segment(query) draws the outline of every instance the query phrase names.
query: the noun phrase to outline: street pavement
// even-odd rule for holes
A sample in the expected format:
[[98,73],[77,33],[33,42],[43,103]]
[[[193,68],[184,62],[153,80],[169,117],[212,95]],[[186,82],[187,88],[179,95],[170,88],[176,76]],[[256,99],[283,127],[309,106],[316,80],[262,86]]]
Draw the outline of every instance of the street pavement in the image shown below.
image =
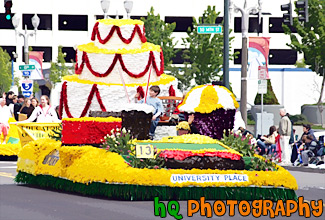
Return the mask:
[[[0,161],[0,219],[3,220],[90,220],[111,220],[138,219],[144,220],[161,219],[158,217],[154,216],[154,205],[153,201],[118,201],[100,197],[91,197],[45,189],[20,185],[16,185],[13,180],[16,174],[16,162],[6,161]],[[298,196],[304,196],[305,201],[309,202],[312,200],[325,199],[325,173],[316,173],[301,171],[289,171],[296,178],[299,188],[296,192]],[[203,217],[198,213],[194,214],[193,217],[187,217],[187,201],[180,201],[180,213],[184,219],[207,219]],[[250,219],[254,216],[246,217],[238,215],[238,209],[233,217],[229,217],[228,208],[226,214],[221,217],[213,216],[213,218],[224,219]],[[289,219],[304,219],[306,218],[295,213]],[[325,219],[324,214],[325,204],[323,207],[323,215],[318,219]],[[263,216],[258,219],[272,219],[267,216]],[[167,214],[166,219],[176,219]],[[288,217],[278,217],[275,219],[288,219]]]

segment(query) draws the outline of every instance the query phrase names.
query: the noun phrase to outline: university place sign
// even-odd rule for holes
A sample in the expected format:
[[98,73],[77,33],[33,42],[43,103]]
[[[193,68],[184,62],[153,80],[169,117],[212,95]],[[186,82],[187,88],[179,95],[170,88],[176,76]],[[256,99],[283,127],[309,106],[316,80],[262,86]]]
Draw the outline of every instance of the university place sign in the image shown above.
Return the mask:
[[173,183],[196,182],[194,183],[214,182],[248,182],[249,180],[247,175],[245,174],[172,174],[170,180]]

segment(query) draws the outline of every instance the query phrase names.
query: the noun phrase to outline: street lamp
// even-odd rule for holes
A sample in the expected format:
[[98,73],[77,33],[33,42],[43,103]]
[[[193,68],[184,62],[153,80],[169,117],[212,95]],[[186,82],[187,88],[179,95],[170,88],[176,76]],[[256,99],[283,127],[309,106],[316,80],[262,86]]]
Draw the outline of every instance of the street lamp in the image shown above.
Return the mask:
[[32,18],[32,24],[34,28],[34,30],[30,32],[27,31],[27,25],[25,25],[25,29],[24,32],[21,32],[17,30],[17,29],[19,25],[20,19],[15,16],[17,15],[14,15],[12,19],[12,23],[15,29],[16,34],[18,34],[18,36],[22,36],[24,39],[24,54],[25,64],[27,64],[29,63],[29,59],[28,40],[29,36],[35,36],[36,38],[36,32],[39,25],[40,21],[39,17],[35,14]]
[[127,0],[125,1],[124,2],[124,7],[127,13],[127,18],[130,19],[130,13],[132,9],[133,5],[133,1],[129,1]]
[[247,124],[247,71],[248,59],[247,61],[248,56],[247,39],[248,35],[249,15],[251,13],[261,13],[262,7],[262,0],[258,0],[258,6],[247,8],[247,0],[245,0],[244,5],[243,7],[239,7],[236,5],[232,3],[230,4],[232,8],[234,8],[235,13],[240,12],[241,12],[242,16],[241,24],[242,36],[242,42],[241,63],[241,96],[240,111],[242,115],[242,116],[246,126]]
[[110,5],[110,1],[108,0],[101,0],[101,6],[104,13],[104,19],[106,19],[108,10]]

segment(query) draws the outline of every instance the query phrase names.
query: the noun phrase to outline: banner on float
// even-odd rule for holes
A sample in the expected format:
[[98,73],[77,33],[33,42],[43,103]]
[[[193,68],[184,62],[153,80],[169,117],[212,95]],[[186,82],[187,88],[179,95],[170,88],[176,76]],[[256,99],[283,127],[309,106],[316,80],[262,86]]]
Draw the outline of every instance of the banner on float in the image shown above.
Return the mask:
[[21,145],[23,146],[29,142],[43,138],[50,138],[50,136],[54,134],[53,130],[57,131],[61,128],[60,123],[17,123],[18,127]]

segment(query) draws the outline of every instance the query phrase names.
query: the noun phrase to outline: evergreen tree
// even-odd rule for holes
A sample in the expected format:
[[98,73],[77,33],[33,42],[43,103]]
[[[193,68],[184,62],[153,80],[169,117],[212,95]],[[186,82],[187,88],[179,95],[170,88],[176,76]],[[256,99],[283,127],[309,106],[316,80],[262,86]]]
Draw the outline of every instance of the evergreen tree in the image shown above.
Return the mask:
[[177,52],[174,48],[176,44],[177,43],[173,43],[173,41],[174,37],[171,37],[172,34],[176,26],[175,22],[170,24],[166,23],[162,20],[161,21],[160,16],[159,14],[155,15],[154,13],[154,9],[155,8],[151,7],[150,12],[148,12],[146,20],[145,18],[141,18],[141,19],[144,23],[145,27],[145,31],[146,37],[148,42],[158,45],[160,45],[163,51],[165,68],[169,66],[172,62],[172,58],[174,58],[175,57]]
[[12,79],[11,64],[10,57],[8,53],[0,47],[0,90],[1,94],[0,96],[2,96],[3,92],[8,92],[10,88],[12,83]]
[[[279,105],[279,103],[275,94],[272,87],[271,82],[270,80],[267,80],[267,93],[263,95],[263,104],[268,105]],[[256,105],[261,105],[261,94],[257,94],[255,98],[254,103]]]
[[50,72],[51,70],[50,76],[50,80],[53,84],[54,85],[57,83],[61,82],[62,78],[67,75],[72,74],[69,72],[73,70],[71,69],[73,68],[66,66],[66,62],[65,59],[66,55],[62,52],[62,46],[59,46],[58,51],[58,53],[57,62],[51,62]]
[[[193,17],[193,31],[189,27],[187,34],[189,36],[183,39],[183,44],[186,48],[183,54],[183,57],[186,63],[190,64],[192,65],[185,65],[184,71],[186,76],[185,79],[186,80],[194,78],[196,84],[200,85],[210,83],[215,80],[222,80],[222,73],[220,73],[222,67],[223,61],[223,34],[198,34],[197,31],[198,25],[203,24],[215,24],[220,12],[216,12],[215,6],[208,6],[207,10],[205,10],[202,16],[198,21]],[[233,37],[230,37],[230,43],[233,39]]]

